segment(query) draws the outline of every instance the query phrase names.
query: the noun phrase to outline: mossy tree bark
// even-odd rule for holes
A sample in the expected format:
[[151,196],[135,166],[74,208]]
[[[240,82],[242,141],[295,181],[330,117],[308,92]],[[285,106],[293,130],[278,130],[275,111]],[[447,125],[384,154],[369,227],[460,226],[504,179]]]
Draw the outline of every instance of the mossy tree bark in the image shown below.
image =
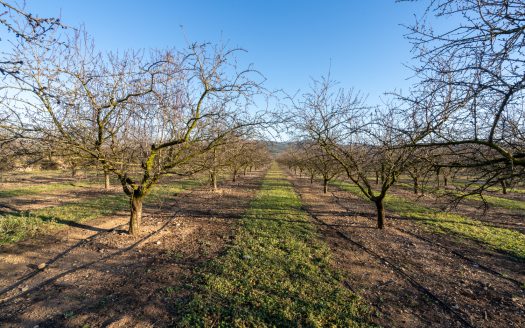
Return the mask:
[[130,205],[131,209],[129,225],[129,235],[137,236],[140,232],[140,228],[142,219],[142,212],[144,193],[143,195],[142,189],[135,190],[130,198]]
[[109,172],[106,168],[104,171],[104,187],[107,191],[110,187],[110,177]]

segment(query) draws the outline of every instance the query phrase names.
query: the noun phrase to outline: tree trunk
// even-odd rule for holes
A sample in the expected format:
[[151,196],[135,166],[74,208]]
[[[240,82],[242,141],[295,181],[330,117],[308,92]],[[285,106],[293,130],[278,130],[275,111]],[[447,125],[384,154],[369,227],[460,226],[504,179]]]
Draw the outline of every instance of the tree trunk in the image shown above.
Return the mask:
[[210,174],[211,185],[213,189],[213,191],[216,191],[217,189],[217,177],[216,172],[212,171]]
[[110,179],[109,172],[106,170],[104,170],[104,187],[107,191],[110,187]]
[[376,206],[377,212],[377,228],[379,229],[383,229],[384,225],[385,215],[384,213],[383,198],[379,198],[374,201]]
[[326,194],[328,190],[328,179],[324,178],[323,181],[323,193],[325,193]]
[[500,183],[502,187],[502,190],[503,194],[507,194],[507,186],[506,181],[502,180],[501,179]]
[[244,170],[243,175],[246,176],[247,172],[247,167],[245,167]]
[[379,183],[379,173],[376,169],[375,174],[375,184],[378,185]]
[[236,182],[237,170],[234,170],[233,173],[232,182]]
[[445,174],[443,177],[444,186],[447,187],[448,185],[448,178]]
[[413,180],[414,186],[413,184],[414,190],[413,189],[414,193],[414,194],[418,194],[419,190],[418,178],[416,177],[414,177]]
[[74,165],[71,169],[71,177],[76,177],[77,175],[77,169]]
[[142,192],[136,190],[130,199],[131,211],[129,225],[129,234],[135,236],[139,235],[142,216],[142,212],[143,198]]
[[313,184],[314,178],[314,174],[311,174],[310,179],[310,184]]

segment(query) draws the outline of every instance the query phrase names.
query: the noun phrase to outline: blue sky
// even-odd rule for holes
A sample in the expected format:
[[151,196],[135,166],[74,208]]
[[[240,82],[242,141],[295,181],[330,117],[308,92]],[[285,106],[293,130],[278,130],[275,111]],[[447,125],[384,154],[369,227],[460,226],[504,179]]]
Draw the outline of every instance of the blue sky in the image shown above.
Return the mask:
[[421,14],[427,1],[397,3],[393,0],[345,0],[340,1],[276,0],[170,1],[104,0],[77,1],[67,0],[27,0],[27,9],[39,16],[61,16],[64,23],[75,26],[83,23],[100,49],[111,50],[134,48],[184,48],[188,40],[193,42],[225,40],[232,46],[240,46],[249,52],[243,56],[246,61],[253,63],[267,78],[267,87],[271,89],[283,89],[290,93],[308,88],[311,77],[319,77],[331,68],[331,75],[346,88],[353,87],[369,95],[369,103],[377,103],[382,92],[394,89],[407,89],[411,72],[402,65],[411,61],[410,45],[403,35],[406,31],[400,24],[414,23],[414,14]]

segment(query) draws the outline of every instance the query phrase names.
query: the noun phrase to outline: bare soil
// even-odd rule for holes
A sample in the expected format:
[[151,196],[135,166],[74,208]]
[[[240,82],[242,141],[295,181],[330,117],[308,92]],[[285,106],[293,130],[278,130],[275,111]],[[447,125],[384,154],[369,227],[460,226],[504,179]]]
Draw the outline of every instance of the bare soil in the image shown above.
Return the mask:
[[[143,219],[142,231],[139,237],[133,238],[124,232],[128,218],[124,215],[97,219],[78,226],[65,229],[54,235],[44,235],[12,245],[0,248],[0,327],[141,327],[168,326],[177,319],[176,304],[191,295],[193,270],[201,263],[208,261],[219,255],[234,236],[237,219],[244,213],[259,186],[263,172],[255,172],[240,179],[235,183],[225,183],[219,192],[212,192],[205,186],[180,194],[162,208],[146,208]],[[45,268],[37,268],[44,262]]]
[[[324,195],[319,184],[310,185],[308,179],[290,178],[302,199],[305,208],[318,224],[321,236],[326,239],[333,251],[333,264],[343,272],[348,287],[361,295],[377,309],[376,323],[386,327],[525,327],[525,293],[521,285],[525,280],[524,264],[508,255],[492,251],[475,242],[451,236],[432,233],[406,218],[392,218],[387,214],[387,226],[383,231],[376,228],[374,205],[345,192],[338,190]],[[493,273],[484,268],[493,268],[504,276]],[[456,254],[465,255],[469,260]]]

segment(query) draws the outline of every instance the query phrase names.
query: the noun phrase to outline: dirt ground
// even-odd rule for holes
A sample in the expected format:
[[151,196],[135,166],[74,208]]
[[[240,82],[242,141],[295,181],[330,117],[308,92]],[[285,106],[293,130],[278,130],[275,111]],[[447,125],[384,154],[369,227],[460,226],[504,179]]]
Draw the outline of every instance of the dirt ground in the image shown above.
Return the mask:
[[319,225],[321,236],[326,239],[334,253],[333,262],[345,275],[347,286],[361,295],[379,311],[375,322],[386,327],[525,327],[525,293],[521,285],[525,280],[524,264],[505,254],[492,251],[475,242],[450,236],[428,233],[412,221],[402,218],[392,218],[388,213],[385,231],[376,230],[374,205],[339,190],[324,195],[319,184],[310,185],[308,179],[290,178],[302,200],[305,208]]
[[[259,185],[264,172],[255,172],[240,179],[235,183],[225,183],[219,192],[210,192],[207,187],[200,187],[180,194],[161,209],[145,208],[142,231],[139,237],[133,238],[124,233],[128,216],[121,215],[93,220],[75,227],[69,227],[54,234],[43,235],[12,245],[0,247],[0,327],[142,327],[167,326],[177,319],[175,304],[192,294],[192,273],[198,264],[218,256],[233,237],[236,226],[235,222],[247,208]],[[46,264],[43,270],[37,268],[42,263]]]

